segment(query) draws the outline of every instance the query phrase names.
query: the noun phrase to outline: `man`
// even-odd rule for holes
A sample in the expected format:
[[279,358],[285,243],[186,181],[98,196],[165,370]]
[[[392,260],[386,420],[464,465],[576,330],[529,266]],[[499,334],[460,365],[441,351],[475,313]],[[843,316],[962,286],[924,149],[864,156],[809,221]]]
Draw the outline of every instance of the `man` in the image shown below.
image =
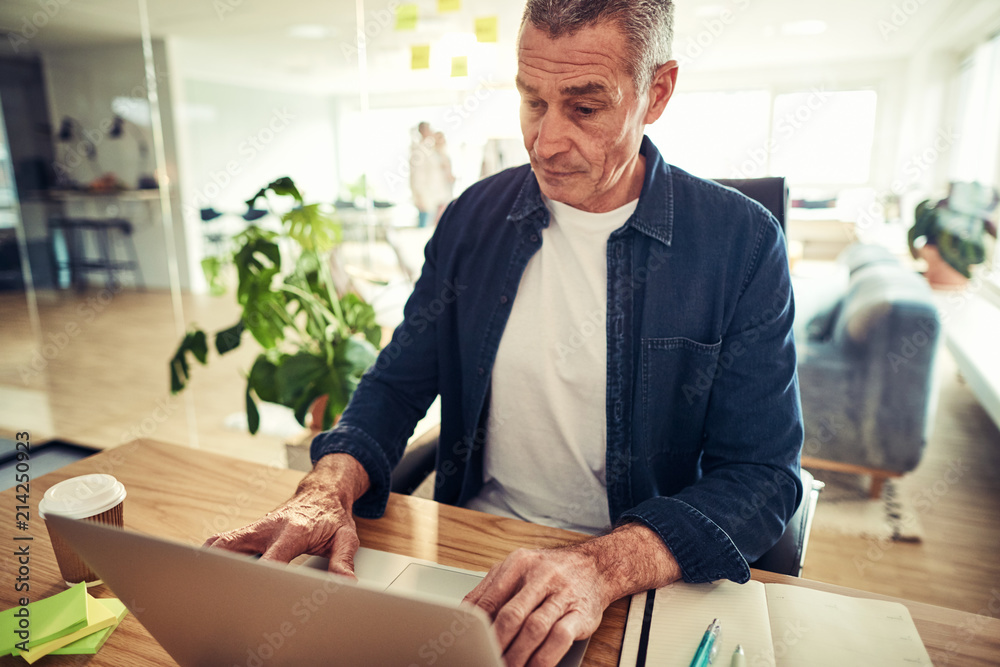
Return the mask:
[[599,533],[584,544],[562,549],[516,552],[492,569],[467,599],[491,615],[508,665],[554,665],[574,640],[593,634],[607,605],[625,595],[683,580],[749,579],[748,564],[774,544],[801,499],[798,460],[802,431],[791,329],[793,310],[783,236],[775,220],[755,202],[665,164],[642,130],[660,117],[674,89],[678,65],[669,58],[672,6],[663,0],[529,0],[517,49],[522,131],[532,163],[479,182],[452,203],[427,247],[425,266],[393,339],[362,383],[337,428],[316,438],[312,447],[315,466],[290,501],[252,525],[208,540],[216,545],[284,562],[304,552],[330,556],[330,571],[350,575],[358,540],[352,515],[380,517],[387,501],[389,477],[416,422],[438,393],[442,399],[442,423],[437,465],[437,500]]
[[420,121],[417,128],[418,136],[411,146],[410,161],[410,182],[414,203],[418,211],[418,227],[423,228],[430,223],[435,223],[444,207],[451,199],[452,185],[455,179],[451,171],[451,162],[447,155],[443,133],[433,131],[429,123]]

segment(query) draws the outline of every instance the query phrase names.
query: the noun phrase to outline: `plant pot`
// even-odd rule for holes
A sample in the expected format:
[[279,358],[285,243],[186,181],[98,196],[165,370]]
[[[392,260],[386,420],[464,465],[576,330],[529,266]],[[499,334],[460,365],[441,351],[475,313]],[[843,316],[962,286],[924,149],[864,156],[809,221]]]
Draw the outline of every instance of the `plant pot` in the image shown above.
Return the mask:
[[[313,438],[322,431],[323,414],[328,402],[328,397],[324,395],[316,399],[311,406],[306,418],[307,430],[298,434],[295,438],[285,443],[286,459],[288,468],[307,472],[313,469],[310,454],[310,446]],[[335,424],[339,422],[340,414],[335,419]]]
[[933,289],[942,290],[961,290],[967,286],[968,279],[955,269],[942,258],[937,247],[931,244],[926,244],[918,249],[918,253],[926,262],[928,267],[924,274],[925,278]]
[[[310,408],[307,418],[307,428],[316,433],[322,432],[323,416],[328,404],[328,396],[324,395],[315,400]],[[340,419],[340,414],[335,416],[333,424],[336,425]]]

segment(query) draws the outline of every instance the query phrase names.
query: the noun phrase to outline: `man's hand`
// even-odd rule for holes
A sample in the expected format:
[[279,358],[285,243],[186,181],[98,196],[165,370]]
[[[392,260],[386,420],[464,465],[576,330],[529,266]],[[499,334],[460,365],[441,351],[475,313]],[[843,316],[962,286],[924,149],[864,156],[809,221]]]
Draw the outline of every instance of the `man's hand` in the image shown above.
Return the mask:
[[301,554],[329,557],[329,572],[354,577],[354,557],[360,544],[352,514],[353,503],[368,490],[370,481],[364,469],[357,460],[346,454],[330,454],[320,459],[312,471],[302,481],[293,497],[276,509],[250,525],[210,537],[204,545],[250,554],[262,554],[262,559],[287,563]]
[[600,625],[604,609],[619,598],[640,591],[663,586],[680,578],[680,569],[672,555],[657,535],[644,525],[631,522],[609,534],[572,547],[541,550],[517,550],[491,569],[481,583],[464,600],[480,607],[491,617],[507,666],[545,667],[556,665],[575,641],[589,637]]

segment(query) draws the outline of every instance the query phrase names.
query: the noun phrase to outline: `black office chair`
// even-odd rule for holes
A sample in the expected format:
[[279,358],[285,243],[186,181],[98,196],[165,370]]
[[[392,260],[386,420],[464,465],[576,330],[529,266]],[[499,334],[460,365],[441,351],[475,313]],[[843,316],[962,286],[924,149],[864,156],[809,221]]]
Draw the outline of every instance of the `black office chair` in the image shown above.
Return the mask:
[[760,203],[772,213],[778,221],[784,232],[786,228],[786,223],[789,195],[785,177],[766,177],[764,178],[740,179],[714,179],[718,183],[736,190]]
[[[755,568],[792,576],[801,576],[813,517],[823,483],[815,480],[809,472],[803,469],[801,475],[803,486],[803,498],[778,542],[766,553],[750,565]],[[440,427],[435,427],[410,444],[391,476],[391,491],[407,495],[412,494],[434,470]]]

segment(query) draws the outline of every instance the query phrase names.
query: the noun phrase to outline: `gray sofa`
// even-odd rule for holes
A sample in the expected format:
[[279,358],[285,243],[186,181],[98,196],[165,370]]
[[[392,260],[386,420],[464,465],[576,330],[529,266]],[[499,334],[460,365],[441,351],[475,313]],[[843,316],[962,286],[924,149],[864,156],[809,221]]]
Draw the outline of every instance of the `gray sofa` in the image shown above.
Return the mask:
[[871,496],[879,497],[884,480],[913,470],[922,458],[936,402],[934,361],[939,340],[940,320],[929,285],[917,272],[905,267],[883,247],[857,244],[846,249],[837,261],[845,265],[849,280],[841,295],[823,305],[804,297],[800,300],[815,312],[800,310],[797,314],[799,370],[805,428],[803,463],[805,467],[872,475]]

